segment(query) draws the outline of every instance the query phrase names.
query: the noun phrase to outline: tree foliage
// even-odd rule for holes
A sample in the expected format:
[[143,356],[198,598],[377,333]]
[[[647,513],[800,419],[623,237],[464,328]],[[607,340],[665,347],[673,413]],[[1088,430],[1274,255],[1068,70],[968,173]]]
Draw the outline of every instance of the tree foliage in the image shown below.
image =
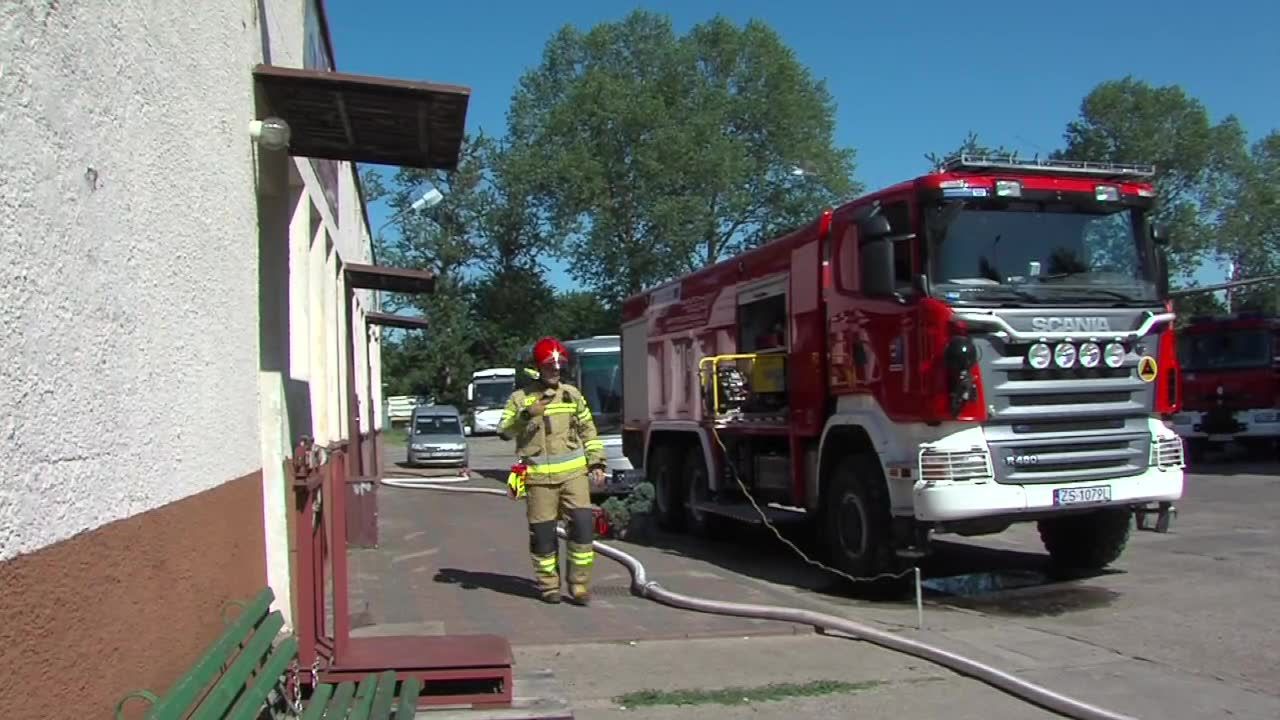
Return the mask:
[[834,101],[773,31],[758,21],[739,28],[719,16],[678,37],[666,17],[638,10],[619,22],[600,24],[585,32],[566,26],[547,42],[541,64],[521,78],[509,114],[512,172],[537,200],[542,220],[570,260],[574,277],[613,305],[642,288],[715,261],[812,218],[824,204],[854,192],[853,151],[834,144]]
[[928,169],[933,170],[942,166],[948,159],[965,154],[974,155],[1005,156],[1016,155],[1015,151],[1009,149],[1002,145],[993,147],[983,144],[976,132],[970,131],[963,142],[953,151],[943,154],[939,154],[931,152],[925,155],[925,159],[929,164]]
[[[1237,276],[1246,277],[1280,274],[1280,132],[1273,131],[1253,145],[1248,156],[1242,159],[1233,182],[1233,190],[1224,210],[1218,233],[1218,249],[1220,254],[1229,258]],[[1280,311],[1280,284],[1268,283],[1232,289],[1231,308],[1274,312]]]
[[1073,160],[1148,163],[1156,165],[1155,183],[1159,200],[1157,218],[1169,226],[1171,238],[1171,270],[1190,276],[1203,258],[1214,256],[1218,237],[1217,228],[1242,157],[1245,134],[1238,121],[1231,115],[1215,126],[1203,104],[1176,85],[1156,87],[1130,77],[1098,84],[1082,101],[1079,116],[1068,123],[1064,135],[1066,146],[1054,156]]
[[[448,173],[402,169],[390,178],[370,171],[363,176],[368,201],[386,200],[396,214],[392,229],[375,239],[383,263],[434,271],[438,278],[435,295],[390,298],[389,309],[415,309],[431,323],[427,332],[394,333],[384,346],[384,372],[391,394],[431,395],[443,402],[461,402],[473,368],[513,364],[518,352],[544,334],[569,338],[618,333],[620,302],[632,293],[732,255],[813,219],[821,209],[863,190],[853,178],[854,152],[834,141],[835,101],[772,30],[756,20],[739,27],[718,16],[679,36],[665,16],[639,10],[584,31],[566,25],[549,39],[539,64],[521,78],[511,101],[506,138],[467,137],[458,170]],[[1100,83],[1083,99],[1053,158],[1151,163],[1157,167],[1158,218],[1171,228],[1173,271],[1186,287],[1203,261],[1231,261],[1246,278],[1280,271],[1280,133],[1274,132],[1248,148],[1242,126],[1232,115],[1214,124],[1203,104],[1176,85],[1158,87],[1127,77]],[[952,153],[924,155],[932,170],[954,154],[1013,155],[1008,147],[988,145],[972,130]],[[1277,285],[1236,289],[1231,308],[1277,309]],[[1225,312],[1220,293],[1202,293],[1178,299],[1174,308],[1184,317]],[[548,279],[548,259],[566,259],[578,290],[558,293]],[[432,184],[443,192],[444,200],[432,209],[412,209],[412,203]]]

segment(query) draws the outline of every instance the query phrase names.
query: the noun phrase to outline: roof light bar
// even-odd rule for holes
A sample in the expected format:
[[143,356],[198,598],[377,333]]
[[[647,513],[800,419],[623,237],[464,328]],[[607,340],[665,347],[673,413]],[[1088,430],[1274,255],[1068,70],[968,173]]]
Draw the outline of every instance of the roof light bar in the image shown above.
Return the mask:
[[1044,172],[1067,173],[1084,176],[1107,178],[1149,178],[1155,175],[1155,166],[1148,164],[1142,164],[1056,160],[1026,159],[1013,156],[994,156],[963,154],[946,159],[940,169],[947,171],[984,171],[999,170],[1023,172]]

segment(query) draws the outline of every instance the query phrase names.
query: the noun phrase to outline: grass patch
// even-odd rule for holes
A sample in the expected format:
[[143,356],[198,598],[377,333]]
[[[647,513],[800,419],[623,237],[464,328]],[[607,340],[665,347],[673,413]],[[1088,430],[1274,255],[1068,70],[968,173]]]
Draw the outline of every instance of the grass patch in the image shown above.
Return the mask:
[[392,427],[384,428],[383,435],[384,444],[395,446],[403,446],[407,444],[407,426],[396,426]]
[[735,687],[708,690],[698,689],[665,691],[661,690],[644,690],[615,697],[614,702],[626,708],[667,705],[740,705],[802,697],[810,697],[834,694],[850,694],[872,689],[881,685],[883,681],[871,681],[855,683],[821,680],[801,684],[793,683],[781,683],[747,688]]

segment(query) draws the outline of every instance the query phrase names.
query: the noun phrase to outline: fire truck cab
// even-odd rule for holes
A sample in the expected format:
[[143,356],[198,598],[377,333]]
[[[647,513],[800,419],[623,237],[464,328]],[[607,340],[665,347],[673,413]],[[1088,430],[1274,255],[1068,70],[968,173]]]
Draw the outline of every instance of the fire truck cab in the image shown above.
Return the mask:
[[1212,445],[1236,442],[1259,449],[1270,449],[1280,437],[1280,319],[1259,314],[1241,313],[1229,317],[1195,318],[1179,332],[1179,361],[1184,373],[1184,399],[1182,411],[1174,417],[1174,428],[1186,441],[1189,453],[1195,459]]
[[1180,381],[1168,292],[1164,232],[1152,223],[1151,167],[960,156],[935,171],[824,212],[812,222],[771,242],[628,299],[623,308],[623,451],[655,483],[659,521],[701,533],[723,528],[726,520],[812,523],[833,565],[852,575],[875,576],[926,552],[931,533],[977,535],[1000,532],[1015,522],[1036,522],[1052,558],[1072,567],[1102,567],[1118,557],[1128,540],[1134,511],[1160,507],[1164,521],[1183,490],[1183,442],[1166,422],[1178,408]]

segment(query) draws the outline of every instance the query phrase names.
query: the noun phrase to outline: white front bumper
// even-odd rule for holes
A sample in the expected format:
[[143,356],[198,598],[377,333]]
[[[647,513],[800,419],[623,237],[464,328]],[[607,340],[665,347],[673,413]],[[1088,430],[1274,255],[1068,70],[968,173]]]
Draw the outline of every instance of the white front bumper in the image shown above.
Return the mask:
[[[1146,472],[1135,476],[1090,482],[1014,485],[1000,484],[993,481],[942,483],[927,485],[922,482],[916,484],[914,490],[914,514],[917,519],[925,521],[951,521],[1001,515],[1050,511],[1070,511],[1084,508],[1139,504],[1157,501],[1176,501],[1183,495],[1184,470],[1149,468]],[[1111,502],[1089,505],[1074,505],[1054,506],[1054,489],[1109,485],[1111,489]]]
[[501,418],[501,411],[483,411],[474,415],[473,422],[473,432],[497,432]]
[[[1181,499],[1184,477],[1181,459],[1162,468],[1154,462],[1140,474],[1122,477],[1080,481],[1012,484],[996,482],[990,463],[989,447],[981,427],[973,426],[921,446],[929,452],[939,451],[971,456],[980,455],[987,465],[986,472],[971,473],[970,479],[926,479],[922,470],[911,485],[912,513],[917,520],[938,522],[1034,513],[1069,512],[1087,508],[1133,505]],[[1109,486],[1111,499],[1097,503],[1054,505],[1054,490]],[[1177,435],[1162,422],[1151,418],[1147,423],[1153,440],[1180,443]]]

